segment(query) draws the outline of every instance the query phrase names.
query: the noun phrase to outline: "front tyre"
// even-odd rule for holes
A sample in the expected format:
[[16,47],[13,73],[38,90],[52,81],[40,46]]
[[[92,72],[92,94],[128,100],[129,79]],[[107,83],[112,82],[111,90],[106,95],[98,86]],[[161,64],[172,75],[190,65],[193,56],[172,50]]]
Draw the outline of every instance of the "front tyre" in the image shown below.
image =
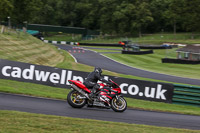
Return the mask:
[[126,110],[127,106],[127,104],[126,100],[122,97],[120,97],[122,96],[118,97],[118,101],[116,97],[113,98],[111,102],[111,107],[114,111],[118,112],[122,112]]
[[81,107],[85,106],[86,102],[86,99],[82,97],[84,96],[78,92],[79,91],[73,90],[71,91],[70,91],[67,97],[67,101],[69,104],[70,105],[75,108],[83,108]]

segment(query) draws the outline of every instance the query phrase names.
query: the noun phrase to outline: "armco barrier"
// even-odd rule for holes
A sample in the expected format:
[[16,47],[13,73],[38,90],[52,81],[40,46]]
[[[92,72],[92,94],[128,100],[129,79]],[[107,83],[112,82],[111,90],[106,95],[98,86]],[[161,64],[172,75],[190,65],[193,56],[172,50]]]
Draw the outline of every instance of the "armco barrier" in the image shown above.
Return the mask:
[[192,105],[196,106],[200,106],[200,87],[189,86],[183,85],[179,85],[175,84],[174,87],[174,92],[172,102],[174,104]]

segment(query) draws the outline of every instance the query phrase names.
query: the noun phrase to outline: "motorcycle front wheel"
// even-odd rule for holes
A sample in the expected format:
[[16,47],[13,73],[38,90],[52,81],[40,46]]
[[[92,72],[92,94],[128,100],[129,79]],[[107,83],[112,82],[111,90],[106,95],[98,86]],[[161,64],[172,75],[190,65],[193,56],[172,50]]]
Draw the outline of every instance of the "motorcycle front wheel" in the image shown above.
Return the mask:
[[86,102],[86,99],[82,97],[85,97],[77,91],[75,90],[71,90],[73,91],[70,91],[67,97],[67,101],[69,104],[70,105],[75,108],[83,108],[81,107],[85,106]]
[[124,98],[120,96],[119,98],[118,96],[118,101],[116,97],[113,98],[111,102],[111,107],[114,111],[119,112],[124,112],[125,111],[127,107],[127,103],[125,99]]

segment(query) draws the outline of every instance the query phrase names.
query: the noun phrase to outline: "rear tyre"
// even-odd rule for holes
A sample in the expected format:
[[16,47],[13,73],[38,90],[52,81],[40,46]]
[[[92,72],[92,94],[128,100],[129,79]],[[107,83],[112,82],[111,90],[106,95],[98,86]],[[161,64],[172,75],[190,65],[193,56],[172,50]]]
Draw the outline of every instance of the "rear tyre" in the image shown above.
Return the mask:
[[119,112],[124,112],[125,111],[127,107],[127,103],[125,99],[124,98],[120,96],[118,100],[117,99],[116,97],[113,98],[111,102],[111,107],[114,111]]
[[75,90],[71,90],[73,91],[70,91],[67,97],[67,101],[69,104],[70,105],[75,108],[83,108],[81,107],[85,106],[86,102],[86,99],[82,97],[85,97],[77,91]]

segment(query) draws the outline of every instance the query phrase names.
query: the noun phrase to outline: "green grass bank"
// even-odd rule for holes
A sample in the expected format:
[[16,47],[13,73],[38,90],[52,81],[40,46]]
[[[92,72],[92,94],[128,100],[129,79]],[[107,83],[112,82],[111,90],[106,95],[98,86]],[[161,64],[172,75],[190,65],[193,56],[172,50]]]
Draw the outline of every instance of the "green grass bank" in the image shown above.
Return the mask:
[[30,113],[26,113],[14,111],[0,111],[0,131],[4,133],[25,133],[29,132],[34,133],[61,133],[65,132],[70,133],[92,133],[94,132],[99,133],[103,132],[112,133],[119,133],[123,132],[130,133],[136,132],[145,133],[194,133],[199,133],[199,131],[197,130],[180,129],[172,128],[160,127],[143,125],[114,122],[103,121],[86,119],[75,118],[67,117],[63,117],[48,115],[34,114]]

